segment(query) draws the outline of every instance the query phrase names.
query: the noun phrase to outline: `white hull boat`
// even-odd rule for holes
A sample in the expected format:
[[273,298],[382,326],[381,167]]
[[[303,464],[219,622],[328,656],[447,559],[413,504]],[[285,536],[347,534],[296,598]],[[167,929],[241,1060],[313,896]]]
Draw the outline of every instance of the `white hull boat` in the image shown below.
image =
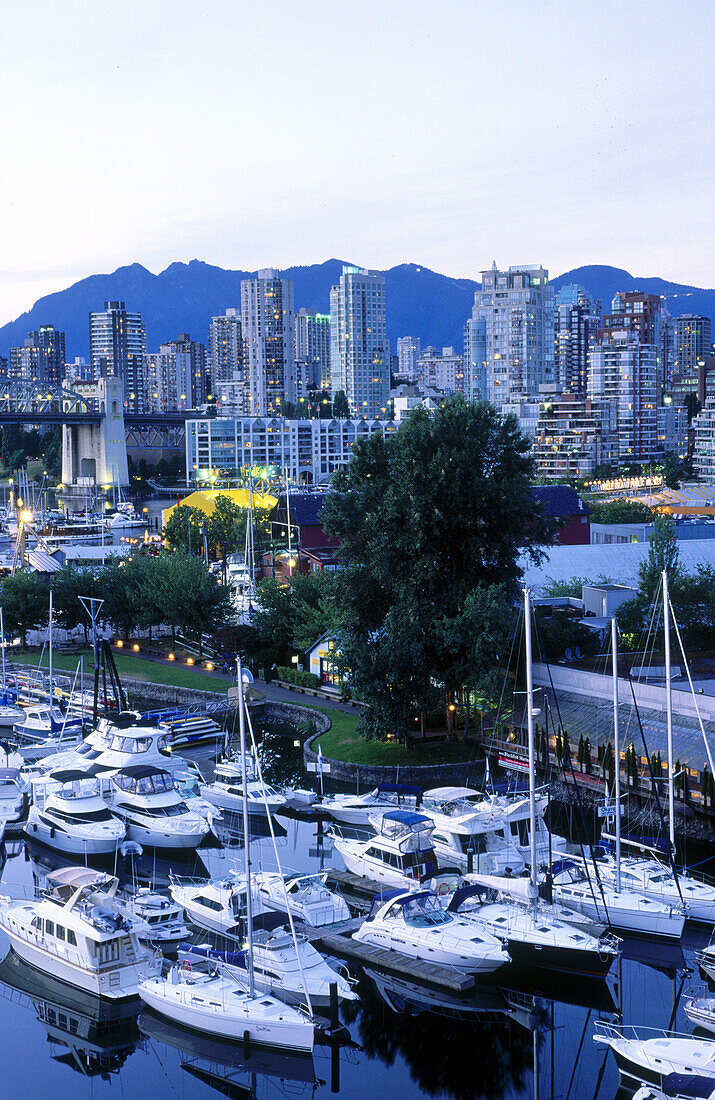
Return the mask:
[[267,909],[282,912],[290,911],[293,916],[314,928],[350,919],[350,912],[343,898],[329,890],[325,884],[326,874],[313,875],[289,876],[285,879],[278,873],[260,872],[253,879],[259,899]]
[[573,857],[552,866],[552,881],[551,890],[555,901],[617,931],[666,939],[680,939],[684,928],[685,916],[682,908],[657,901],[625,888],[619,891],[608,882],[598,882],[594,871],[587,877],[582,862]]
[[97,781],[78,771],[54,772],[48,780],[36,780],[33,784],[33,801],[25,828],[26,835],[65,854],[82,856],[112,854],[125,839],[126,831],[124,823],[114,816],[99,795]]
[[146,888],[140,888],[136,893],[126,900],[125,907],[147,926],[138,933],[141,941],[146,942],[165,950],[175,950],[190,934],[184,919],[183,909],[168,896]]
[[314,1025],[302,1012],[266,994],[252,996],[227,975],[222,973],[212,974],[172,968],[168,978],[141,982],[138,992],[142,1000],[155,1011],[186,1027],[223,1038],[259,1045],[311,1053],[314,1041]]
[[196,848],[208,834],[210,826],[205,818],[190,810],[175,788],[173,778],[167,770],[148,765],[135,765],[114,776],[112,795],[107,799],[113,812],[126,826],[127,838],[141,845],[159,848],[186,849]]
[[[624,887],[662,904],[675,907],[684,904],[687,919],[707,924],[715,924],[715,886],[678,871],[677,881],[670,868],[655,860],[627,858],[621,860],[621,882]],[[609,882],[614,882],[616,873],[615,863],[611,858],[599,859],[599,869]]]
[[240,937],[243,932],[243,920],[246,910],[245,876],[235,874],[227,878],[200,883],[184,881],[172,876],[169,891],[172,898],[186,914],[191,923],[200,928],[225,936]]
[[623,1082],[632,1086],[647,1084],[662,1086],[669,1074],[687,1074],[712,1079],[715,1086],[715,1043],[688,1035],[675,1035],[655,1029],[622,1027],[602,1021],[596,1021],[594,1039],[596,1043],[608,1046],[613,1053]]
[[270,785],[265,785],[259,780],[249,776],[244,783],[243,773],[239,764],[228,761],[216,765],[213,783],[202,785],[200,789],[201,797],[220,809],[240,813],[243,808],[244,787],[246,796],[249,814],[273,814],[285,808],[287,797]]
[[715,998],[711,997],[693,997],[686,1000],[684,1004],[684,1011],[686,1016],[694,1025],[715,1034]]
[[431,839],[433,824],[426,816],[411,811],[399,810],[389,810],[381,818],[381,832],[373,838],[365,841],[348,839],[332,833],[334,845],[350,872],[399,889],[405,889],[437,874],[437,861]]

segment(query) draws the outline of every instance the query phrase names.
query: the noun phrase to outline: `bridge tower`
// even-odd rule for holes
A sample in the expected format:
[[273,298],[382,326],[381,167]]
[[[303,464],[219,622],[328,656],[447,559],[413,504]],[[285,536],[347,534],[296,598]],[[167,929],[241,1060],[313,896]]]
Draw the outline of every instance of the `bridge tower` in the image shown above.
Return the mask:
[[64,423],[62,430],[63,445],[62,456],[62,484],[68,491],[74,486],[92,483],[97,487],[114,485],[129,486],[123,405],[124,397],[122,380],[114,377],[103,377],[95,382],[76,385],[72,388],[93,405],[101,417],[100,421],[77,425]]

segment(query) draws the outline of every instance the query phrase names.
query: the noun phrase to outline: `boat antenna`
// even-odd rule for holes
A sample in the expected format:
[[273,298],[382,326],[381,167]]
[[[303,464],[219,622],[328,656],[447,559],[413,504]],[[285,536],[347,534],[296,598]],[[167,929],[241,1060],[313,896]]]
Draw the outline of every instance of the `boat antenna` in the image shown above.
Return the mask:
[[245,712],[243,668],[240,653],[237,658],[238,699],[241,766],[243,778],[242,786],[243,798],[244,866],[246,885],[246,922],[247,926],[249,991],[251,996],[255,996],[255,981],[253,959],[253,923],[252,900],[249,821],[248,817]]

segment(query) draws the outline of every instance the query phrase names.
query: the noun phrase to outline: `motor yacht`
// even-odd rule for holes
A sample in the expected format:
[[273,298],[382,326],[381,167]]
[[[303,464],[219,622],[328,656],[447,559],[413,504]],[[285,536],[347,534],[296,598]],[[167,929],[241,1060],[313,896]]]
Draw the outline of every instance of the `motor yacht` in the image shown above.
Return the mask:
[[[260,929],[254,932],[252,953],[255,987],[257,991],[270,993],[292,1004],[306,1004],[306,991],[312,1007],[326,1009],[330,1004],[330,986],[335,984],[339,1001],[355,1001],[359,999],[354,989],[354,982],[335,970],[312,945],[298,935],[295,944],[290,933],[283,926],[272,929]],[[209,946],[185,944],[180,950],[179,959],[193,966],[208,959],[225,964],[227,970],[239,983],[246,984],[249,951],[229,952],[216,950]]]
[[104,800],[100,797],[98,781],[80,770],[54,771],[48,779],[38,779],[33,782],[33,801],[29,811],[25,831],[28,836],[64,853],[74,855],[96,855],[114,853],[125,838],[126,827],[124,822],[112,814]]
[[432,839],[439,863],[456,867],[463,871],[471,870],[488,874],[518,873],[526,866],[522,853],[508,836],[503,813],[492,811],[491,805],[482,799],[475,801],[473,796],[477,794],[468,788],[444,787],[425,793],[420,811],[432,820],[434,827]]
[[0,704],[0,734],[4,737],[10,736],[15,726],[23,724],[25,717],[25,712],[23,708],[16,704],[8,701]]
[[437,874],[437,862],[431,834],[435,826],[429,818],[413,811],[392,809],[386,812],[380,820],[381,832],[367,840],[354,840],[342,837],[334,831],[330,834],[333,838],[335,849],[339,852],[349,871],[393,887],[406,888]]
[[186,914],[191,923],[199,927],[225,936],[240,937],[243,931],[242,922],[246,909],[245,875],[234,871],[225,878],[202,882],[181,879],[171,874],[169,892],[172,898]]
[[664,1079],[661,1087],[650,1085],[642,1085],[633,1095],[633,1100],[713,1100],[715,1096],[715,1081],[695,1074],[677,1074],[668,1074]]
[[24,717],[13,726],[12,738],[19,754],[27,761],[31,761],[46,757],[62,749],[78,747],[82,743],[83,733],[82,720],[77,717],[72,717],[56,706],[47,704],[27,707],[24,713]]
[[413,892],[398,890],[375,898],[369,915],[353,936],[355,940],[391,950],[430,963],[442,965],[466,973],[483,973],[492,972],[510,960],[506,948],[494,936],[444,909],[435,894],[428,891]]
[[650,1028],[625,1027],[599,1020],[595,1022],[594,1042],[610,1047],[614,1055],[623,1083],[631,1087],[637,1087],[643,1084],[652,1084],[662,1087],[669,1074],[687,1074],[700,1076],[715,1083],[715,1043],[688,1035],[681,1035]]
[[711,981],[715,983],[715,942],[712,942],[700,951],[695,953],[695,960]]
[[190,933],[185,921],[183,909],[171,898],[164,894],[144,886],[125,898],[124,904],[129,911],[146,926],[144,930],[139,932],[139,939],[160,948],[164,951],[175,951],[179,944],[186,940]]
[[607,880],[598,878],[592,867],[587,875],[585,861],[575,856],[552,865],[550,874],[545,881],[546,891],[551,893],[555,901],[619,932],[678,940],[684,930],[685,914],[682,906],[661,903],[627,888],[619,890]]
[[711,997],[702,996],[687,998],[684,1004],[684,1012],[686,1016],[694,1025],[715,1034],[715,998]]
[[321,808],[340,824],[359,826],[367,826],[370,822],[370,816],[396,809],[406,800],[410,807],[416,807],[420,792],[420,787],[402,784],[381,784],[373,790],[362,795],[337,794],[321,803]]
[[[494,816],[501,816],[504,822],[502,833],[505,842],[510,841],[515,847],[528,867],[531,861],[531,830],[529,798],[520,796],[495,795],[489,796],[488,803]],[[535,802],[536,806],[535,825],[535,845],[537,866],[544,862],[548,862],[567,852],[568,846],[566,838],[550,831],[544,819],[544,814],[548,806],[548,795],[537,792]]]
[[[52,771],[58,768],[86,768],[96,774],[103,773],[108,776],[136,764],[154,765],[169,769],[172,765],[172,758],[168,746],[168,733],[155,726],[143,724],[137,712],[122,712],[112,718],[104,717],[100,719],[96,728],[90,732],[82,743],[69,750],[48,757],[37,765],[36,771]],[[180,759],[175,766],[187,766],[188,762]]]
[[40,901],[31,901],[0,896],[0,926],[7,934],[16,953],[27,962],[59,979],[99,996],[116,999],[135,996],[141,979],[158,976],[161,969],[161,954],[140,944],[138,936],[139,924],[117,905],[114,897],[118,883],[116,877],[82,867],[67,867],[47,874],[47,892]]
[[157,848],[196,848],[209,832],[209,824],[204,818],[189,809],[176,789],[171,772],[153,765],[133,765],[113,777],[112,790],[107,799],[112,812],[125,824],[128,839]]
[[[200,796],[219,808],[238,813],[242,811],[243,805],[244,783],[242,770],[239,763],[229,761],[216,764],[213,782],[200,786]],[[285,795],[269,785],[265,785],[258,779],[249,777],[245,783],[245,791],[248,802],[249,813],[256,814],[274,813],[284,808],[286,803]]]
[[[665,905],[674,906],[685,905],[686,919],[708,924],[715,924],[715,885],[678,871],[677,878],[671,869],[656,859],[621,858],[620,870],[621,880],[623,887]],[[616,880],[616,863],[609,855],[598,859],[599,871],[610,884]]]
[[259,872],[253,879],[260,900],[266,909],[284,913],[289,910],[293,916],[311,926],[316,927],[335,923],[350,919],[350,912],[344,899],[326,887],[326,874],[284,876],[274,872]]
[[155,1011],[177,1023],[207,1034],[257,1045],[275,1047],[311,1053],[314,1041],[314,1024],[302,1011],[266,994],[251,994],[225,972],[190,970],[175,965],[166,978],[155,978],[139,983],[139,994],[142,1000]]
[[490,900],[487,892],[481,885],[463,887],[454,893],[446,910],[486,931],[506,945],[511,959],[517,964],[592,975],[605,975],[618,955],[618,941],[608,934],[596,938],[584,930],[550,917],[534,908],[499,900]]
[[29,785],[18,768],[0,768],[0,821],[6,824],[19,822],[24,815],[29,797]]

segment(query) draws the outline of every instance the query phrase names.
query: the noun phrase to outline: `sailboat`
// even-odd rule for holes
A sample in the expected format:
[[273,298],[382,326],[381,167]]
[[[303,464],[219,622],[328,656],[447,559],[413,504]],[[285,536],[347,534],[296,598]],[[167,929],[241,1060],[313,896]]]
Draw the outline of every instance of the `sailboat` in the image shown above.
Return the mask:
[[[241,1039],[249,1043],[311,1053],[314,1045],[314,1023],[308,1015],[268,994],[256,992],[252,955],[253,941],[253,920],[251,890],[246,893],[246,918],[248,949],[248,990],[218,964],[216,970],[196,971],[180,966],[172,967],[167,977],[140,983],[138,992],[143,1001],[156,1011],[180,1024],[225,1039]],[[243,697],[243,671],[238,658],[239,720],[242,765],[245,774],[246,762],[245,703]],[[243,810],[245,882],[251,882],[250,852],[250,838],[247,801],[244,796]]]

